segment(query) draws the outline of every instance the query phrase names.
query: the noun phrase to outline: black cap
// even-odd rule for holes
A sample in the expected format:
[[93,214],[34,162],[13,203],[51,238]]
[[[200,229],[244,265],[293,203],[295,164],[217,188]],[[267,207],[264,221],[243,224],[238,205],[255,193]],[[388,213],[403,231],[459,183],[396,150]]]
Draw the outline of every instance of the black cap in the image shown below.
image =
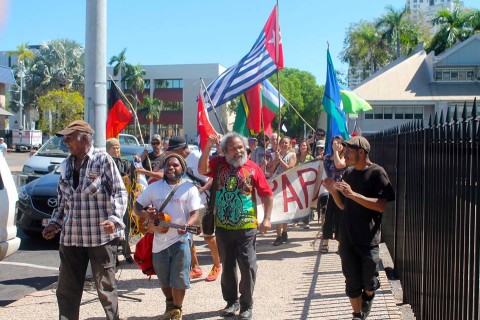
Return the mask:
[[169,145],[167,151],[171,151],[181,149],[183,149],[188,146],[187,145],[186,141],[183,137],[179,136],[173,136],[173,137],[169,139]]

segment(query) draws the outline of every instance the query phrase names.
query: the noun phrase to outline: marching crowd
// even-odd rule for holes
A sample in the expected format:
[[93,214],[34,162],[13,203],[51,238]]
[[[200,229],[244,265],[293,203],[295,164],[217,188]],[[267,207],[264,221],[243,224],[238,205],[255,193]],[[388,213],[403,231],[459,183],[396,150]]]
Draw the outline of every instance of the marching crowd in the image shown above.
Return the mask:
[[[149,222],[148,232],[153,232],[152,253],[152,264],[165,300],[165,310],[160,319],[182,319],[182,305],[191,279],[202,276],[193,240],[192,227],[200,224],[205,210],[215,211],[215,233],[203,235],[213,258],[213,267],[205,280],[214,282],[220,276],[221,292],[226,305],[222,312],[225,317],[239,314],[239,319],[252,319],[253,295],[257,272],[257,260],[255,246],[257,233],[264,233],[272,227],[273,194],[267,179],[276,177],[289,169],[315,159],[319,159],[325,193],[319,199],[326,199],[326,213],[322,235],[324,243],[330,239],[337,239],[346,283],[345,291],[350,300],[354,319],[365,319],[370,311],[375,292],[379,287],[378,275],[380,228],[383,212],[388,201],[394,200],[394,192],[385,170],[369,160],[370,145],[364,137],[355,136],[345,141],[338,135],[329,140],[332,152],[325,155],[326,135],[324,129],[317,129],[314,135],[300,141],[284,136],[262,134],[248,139],[234,132],[219,136],[210,136],[202,152],[191,151],[183,137],[175,136],[163,141],[159,135],[154,135],[150,141],[153,151],[145,152],[134,160],[134,167],[120,159],[118,139],[107,139],[107,153],[94,149],[92,139],[94,132],[88,123],[78,119],[56,134],[65,137],[64,142],[71,154],[62,164],[58,188],[58,205],[43,232],[45,239],[52,239],[60,232],[60,271],[56,295],[60,319],[78,319],[86,269],[90,263],[97,293],[107,319],[119,319],[118,297],[115,271],[119,244],[128,262],[133,262],[128,242],[128,234],[131,223],[127,209],[128,197],[122,178],[132,172],[147,176],[148,185],[134,201],[133,210],[140,220]],[[288,241],[288,223],[274,225],[277,237],[272,245],[279,246]],[[263,203],[264,215],[262,222],[257,220],[256,203]],[[308,229],[311,216],[303,217],[303,227]],[[322,252],[328,252],[328,245],[321,248]],[[217,151],[211,155],[214,145]]]

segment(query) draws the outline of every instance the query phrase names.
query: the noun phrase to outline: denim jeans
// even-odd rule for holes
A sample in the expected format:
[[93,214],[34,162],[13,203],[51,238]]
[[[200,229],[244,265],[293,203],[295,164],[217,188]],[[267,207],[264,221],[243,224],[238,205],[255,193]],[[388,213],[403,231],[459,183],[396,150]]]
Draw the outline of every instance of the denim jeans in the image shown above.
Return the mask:
[[190,276],[189,276],[191,260],[190,241],[182,242],[184,241],[178,241],[167,248],[157,253],[153,253],[152,258],[153,266],[157,274],[160,285],[163,288],[169,287],[177,289],[188,289],[190,286]]

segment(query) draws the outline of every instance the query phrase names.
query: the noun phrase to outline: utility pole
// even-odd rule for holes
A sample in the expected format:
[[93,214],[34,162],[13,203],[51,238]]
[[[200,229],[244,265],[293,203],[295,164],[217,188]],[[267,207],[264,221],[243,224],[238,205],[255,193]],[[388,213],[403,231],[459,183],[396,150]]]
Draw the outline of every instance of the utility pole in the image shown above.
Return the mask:
[[86,30],[85,53],[85,111],[84,115],[85,119],[92,127],[95,131],[94,140],[94,147],[101,149],[105,149],[106,132],[106,114],[107,90],[106,83],[107,79],[106,72],[106,24],[107,0],[86,0]]

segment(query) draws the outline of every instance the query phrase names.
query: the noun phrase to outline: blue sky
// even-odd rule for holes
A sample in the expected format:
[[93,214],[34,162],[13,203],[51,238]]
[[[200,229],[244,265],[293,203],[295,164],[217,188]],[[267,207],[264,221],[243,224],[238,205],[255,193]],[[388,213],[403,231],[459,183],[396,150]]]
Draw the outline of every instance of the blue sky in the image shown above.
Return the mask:
[[[126,55],[128,63],[149,65],[207,63],[219,63],[228,67],[239,61],[249,50],[258,36],[276,2],[272,0],[244,0],[240,1],[220,0],[142,0],[138,1],[124,0],[108,0],[107,5],[107,61],[126,47]],[[371,21],[385,13],[385,6],[390,5],[397,9],[405,6],[406,0],[341,0],[331,1],[309,0],[279,0],[279,7],[285,66],[311,72],[316,78],[318,84],[324,85],[326,75],[326,53],[328,41],[334,65],[337,70],[347,71],[347,66],[341,63],[338,57],[342,49],[346,31],[351,23],[356,23],[362,19]],[[0,51],[14,50],[21,43],[38,44],[45,41],[62,38],[72,39],[84,45],[85,41],[85,0],[0,0]],[[465,5],[478,8],[477,0],[464,0]]]

